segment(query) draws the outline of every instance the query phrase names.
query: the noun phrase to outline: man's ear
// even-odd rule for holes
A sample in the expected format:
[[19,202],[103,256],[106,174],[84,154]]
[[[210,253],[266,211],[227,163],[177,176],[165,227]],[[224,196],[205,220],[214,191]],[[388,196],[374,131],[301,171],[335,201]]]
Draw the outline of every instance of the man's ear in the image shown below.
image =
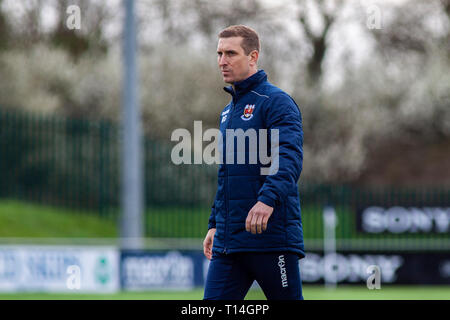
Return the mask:
[[253,50],[249,55],[249,61],[251,65],[256,65],[258,61],[259,56],[259,52],[257,50]]

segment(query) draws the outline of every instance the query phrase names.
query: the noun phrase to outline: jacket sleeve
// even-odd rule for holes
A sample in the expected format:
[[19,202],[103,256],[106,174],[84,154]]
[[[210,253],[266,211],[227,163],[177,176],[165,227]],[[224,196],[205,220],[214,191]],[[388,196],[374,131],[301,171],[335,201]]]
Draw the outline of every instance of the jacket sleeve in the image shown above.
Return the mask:
[[215,200],[217,197],[217,193],[216,191],[216,195],[211,208],[211,212],[208,223],[208,230],[212,228],[216,228],[215,213]]
[[300,111],[294,100],[286,94],[279,94],[270,100],[265,113],[266,129],[278,129],[279,142],[278,157],[278,169],[273,175],[268,175],[258,194],[258,200],[272,207],[287,197],[297,186],[302,168],[303,154],[303,137],[302,120]]

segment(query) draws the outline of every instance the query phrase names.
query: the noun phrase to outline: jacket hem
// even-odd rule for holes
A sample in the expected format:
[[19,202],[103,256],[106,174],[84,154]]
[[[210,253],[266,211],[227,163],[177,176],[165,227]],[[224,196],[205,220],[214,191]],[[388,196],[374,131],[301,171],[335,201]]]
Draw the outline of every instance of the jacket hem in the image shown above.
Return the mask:
[[[266,248],[238,248],[240,249],[227,248],[226,254],[245,252],[291,252],[296,253],[299,257],[301,259],[305,257],[305,253],[304,250],[298,248],[294,248],[278,247],[269,248],[265,247]],[[215,247],[217,248],[213,248],[213,251],[219,253],[223,253],[223,248],[219,248]]]

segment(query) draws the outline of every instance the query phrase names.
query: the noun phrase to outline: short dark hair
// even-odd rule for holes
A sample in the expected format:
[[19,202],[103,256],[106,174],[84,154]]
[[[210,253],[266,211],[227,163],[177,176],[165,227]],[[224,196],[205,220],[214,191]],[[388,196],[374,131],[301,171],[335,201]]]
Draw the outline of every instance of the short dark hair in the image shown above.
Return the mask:
[[255,30],[251,28],[244,25],[233,25],[226,28],[219,33],[218,37],[221,38],[238,37],[242,37],[243,39],[241,43],[241,47],[245,50],[244,51],[247,55],[254,50],[260,51],[260,43],[258,35]]

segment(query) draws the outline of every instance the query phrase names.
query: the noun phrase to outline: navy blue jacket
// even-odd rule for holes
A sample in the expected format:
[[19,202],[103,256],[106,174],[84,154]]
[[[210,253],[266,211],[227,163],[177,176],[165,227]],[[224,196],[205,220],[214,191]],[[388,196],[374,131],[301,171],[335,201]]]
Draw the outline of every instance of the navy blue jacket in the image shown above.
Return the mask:
[[[295,101],[285,92],[268,82],[266,73],[262,69],[248,78],[234,84],[235,90],[230,86],[223,89],[232,95],[232,101],[223,109],[220,119],[220,130],[223,138],[222,163],[219,167],[218,178],[218,186],[207,229],[216,228],[213,246],[213,252],[229,253],[246,251],[255,252],[292,251],[304,257],[303,236],[298,188],[297,184],[302,169],[303,151],[303,135],[301,113]],[[231,149],[231,141],[227,141],[226,129],[241,129],[245,132],[251,128],[255,129],[259,142],[260,129],[278,130],[279,142],[278,170],[269,175],[261,175],[261,168],[271,166],[261,162],[259,155],[256,163],[250,161],[250,155],[254,149],[250,149],[249,138],[246,137],[245,152],[239,154],[245,156],[245,165],[238,161],[238,138],[229,136],[234,140],[234,149]],[[245,223],[248,213],[258,200],[274,208],[272,215],[269,219],[266,231],[260,234],[253,234],[245,230]],[[270,155],[270,143],[267,143],[266,155]],[[230,152],[234,158],[232,163],[226,156]],[[266,138],[270,141],[273,134]]]

